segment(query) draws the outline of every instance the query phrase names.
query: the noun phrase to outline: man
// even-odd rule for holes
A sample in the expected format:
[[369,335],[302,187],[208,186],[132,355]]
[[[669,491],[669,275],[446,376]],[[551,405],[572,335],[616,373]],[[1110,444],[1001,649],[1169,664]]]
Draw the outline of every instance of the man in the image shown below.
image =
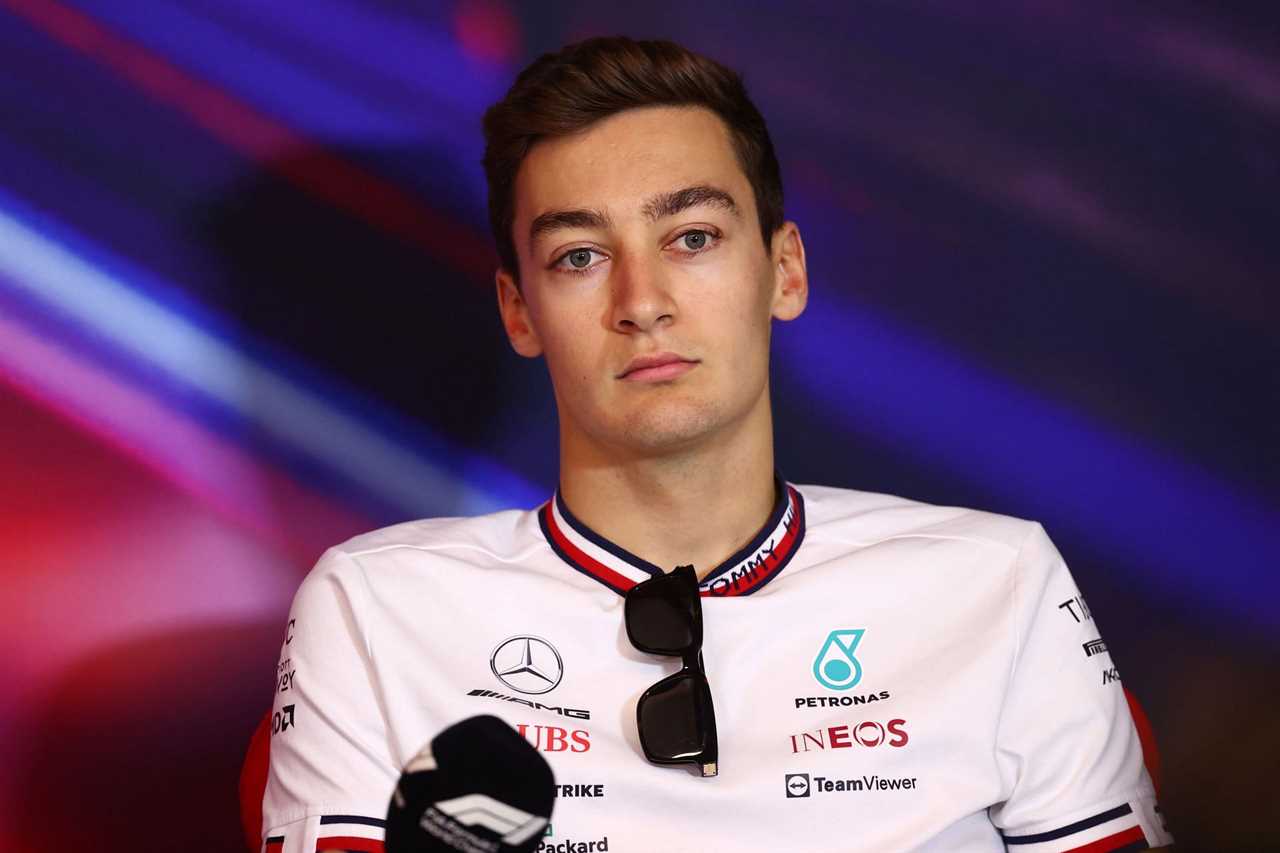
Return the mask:
[[[783,219],[780,174],[764,122],[733,72],[671,43],[589,40],[534,62],[485,118],[490,211],[501,262],[496,281],[502,322],[517,353],[547,359],[560,421],[560,485],[554,498],[535,511],[413,522],[362,536],[328,552],[297,593],[280,665],[288,683],[275,704],[290,720],[274,737],[264,820],[269,850],[379,850],[380,822],[401,768],[434,734],[468,715],[497,713],[546,754],[561,785],[546,850],[1025,850],[1137,850],[1168,842],[1120,685],[1071,575],[1038,524],[847,490],[790,485],[775,478],[768,373],[771,324],[800,316],[807,296],[805,253],[798,226]],[[669,669],[631,646],[623,629],[623,592],[678,565],[694,565],[705,616],[705,657],[719,737],[719,775],[712,779],[646,762],[636,734],[636,699]]]

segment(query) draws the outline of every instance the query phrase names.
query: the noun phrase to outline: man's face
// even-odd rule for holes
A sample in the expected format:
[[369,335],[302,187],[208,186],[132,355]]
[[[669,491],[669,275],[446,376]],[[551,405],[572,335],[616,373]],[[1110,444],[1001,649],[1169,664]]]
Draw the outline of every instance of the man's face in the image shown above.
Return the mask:
[[521,287],[503,270],[498,275],[499,301],[508,335],[517,351],[526,356],[545,355],[556,396],[563,447],[590,446],[642,455],[660,455],[711,440],[760,415],[768,424],[768,364],[771,318],[791,319],[803,310],[806,293],[803,251],[795,225],[789,223],[777,232],[768,249],[761,239],[753,191],[734,154],[727,129],[715,114],[702,108],[654,107],[621,112],[576,135],[538,142],[524,160],[516,178],[513,235],[519,260]]

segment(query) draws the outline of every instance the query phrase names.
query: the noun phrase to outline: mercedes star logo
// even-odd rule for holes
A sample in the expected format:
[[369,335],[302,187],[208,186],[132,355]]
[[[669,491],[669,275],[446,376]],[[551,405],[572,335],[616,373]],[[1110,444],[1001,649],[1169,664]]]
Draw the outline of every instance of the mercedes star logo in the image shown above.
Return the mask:
[[500,643],[491,655],[491,669],[500,682],[511,689],[526,694],[540,694],[549,692],[559,684],[563,675],[563,662],[557,650],[543,638],[527,635],[522,635],[509,638]]

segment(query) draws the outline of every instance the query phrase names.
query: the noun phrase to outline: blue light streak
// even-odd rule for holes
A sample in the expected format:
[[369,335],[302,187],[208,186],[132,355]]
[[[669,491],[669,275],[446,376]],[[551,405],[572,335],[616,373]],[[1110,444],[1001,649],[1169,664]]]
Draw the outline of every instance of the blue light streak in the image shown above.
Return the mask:
[[[415,445],[374,426],[359,409],[333,402],[339,395],[306,385],[198,321],[153,298],[133,282],[152,278],[137,269],[96,249],[84,254],[70,247],[84,241],[64,235],[51,240],[46,222],[38,230],[14,213],[15,203],[0,196],[0,288],[18,292],[96,341],[164,376],[172,387],[198,396],[249,423],[326,470],[411,517],[443,513],[475,514],[515,505],[532,505],[545,497],[538,488],[486,460],[463,453],[432,436]],[[173,292],[173,287],[152,280],[148,289]],[[170,395],[174,405],[181,405],[181,395]],[[379,412],[372,420],[389,417]]]
[[1265,629],[1280,625],[1275,605],[1280,588],[1274,567],[1280,551],[1280,513],[1261,497],[1222,481],[1190,460],[1181,459],[1137,437],[1121,433],[958,357],[956,353],[916,336],[852,302],[819,291],[800,322],[777,330],[775,351],[787,373],[787,381],[803,387],[856,440],[869,441],[978,485],[1049,521],[1051,535],[1059,526],[1140,574],[1131,580],[1183,605],[1211,607]]

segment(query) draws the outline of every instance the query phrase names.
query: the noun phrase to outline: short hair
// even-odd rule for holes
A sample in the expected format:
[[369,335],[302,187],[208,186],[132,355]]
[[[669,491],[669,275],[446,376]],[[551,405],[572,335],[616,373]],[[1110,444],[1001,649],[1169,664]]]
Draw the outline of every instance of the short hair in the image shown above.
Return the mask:
[[490,107],[482,120],[486,145],[483,161],[488,184],[490,224],[502,266],[518,277],[518,265],[513,236],[515,178],[522,162],[537,140],[577,133],[595,122],[628,109],[650,106],[701,106],[715,113],[726,125],[738,161],[753,190],[766,251],[776,230],[783,225],[783,191],[780,170],[765,120],[748,96],[740,75],[719,63],[666,40],[637,40],[616,36],[587,39],[542,56],[522,71],[502,100]]

